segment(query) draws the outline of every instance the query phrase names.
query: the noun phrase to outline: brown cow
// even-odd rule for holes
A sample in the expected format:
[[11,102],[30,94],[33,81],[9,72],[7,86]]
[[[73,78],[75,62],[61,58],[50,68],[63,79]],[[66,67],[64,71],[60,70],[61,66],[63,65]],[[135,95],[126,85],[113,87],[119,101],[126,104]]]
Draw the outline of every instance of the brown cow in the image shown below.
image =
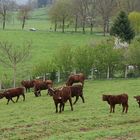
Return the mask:
[[84,83],[85,77],[83,73],[79,73],[79,74],[70,75],[66,83],[67,86],[72,86],[73,83],[78,83],[78,82],[82,83],[83,87],[84,85]]
[[128,109],[128,95],[124,93],[125,94],[115,95],[103,95],[102,97],[103,101],[107,101],[110,106],[110,113],[113,112],[114,114],[115,110],[115,105],[118,104],[122,104],[123,108],[122,112],[126,111],[124,112],[127,113]]
[[52,87],[53,83],[51,80],[47,80],[45,81],[35,81],[34,84],[34,93],[36,97],[41,96],[41,90],[44,90],[49,88],[47,87]]
[[76,96],[76,99],[74,103],[72,104],[76,104],[77,100],[78,102],[79,96],[80,96],[84,104],[85,100],[84,102],[83,91],[83,86],[78,84],[78,85],[69,86],[71,90],[71,96],[74,97]]
[[49,88],[48,90],[50,91],[48,92],[50,96],[53,96],[53,99],[55,104],[56,110],[56,114],[58,111],[58,104],[60,104],[59,109],[60,107],[59,113],[61,113],[61,111],[64,111],[64,107],[66,102],[68,101],[66,100],[69,100],[72,112],[73,110],[73,109],[71,97],[71,91],[70,87],[61,87],[63,88],[55,89]]
[[134,96],[134,97],[139,105],[140,108],[140,96]]
[[23,80],[22,82],[21,80],[21,84],[24,88],[25,87],[27,93],[29,91],[30,93],[30,88],[33,88],[34,86],[34,80],[28,81]]
[[16,97],[17,97],[16,102],[18,101],[20,95],[24,96],[23,97],[23,101],[25,101],[24,88],[23,87],[19,87],[17,88],[13,88],[5,91],[1,94],[0,95],[0,99],[4,97],[7,99],[8,99],[7,104],[8,104],[10,100],[14,103],[15,103],[13,99],[11,98]]

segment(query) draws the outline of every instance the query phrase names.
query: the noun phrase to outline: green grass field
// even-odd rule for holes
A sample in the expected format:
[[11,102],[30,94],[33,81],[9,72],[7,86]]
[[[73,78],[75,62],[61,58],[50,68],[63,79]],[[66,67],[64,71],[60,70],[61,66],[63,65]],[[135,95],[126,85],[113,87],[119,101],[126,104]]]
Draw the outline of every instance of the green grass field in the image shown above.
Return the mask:
[[[46,91],[42,91],[42,97],[35,98],[32,92],[26,94],[26,101],[24,102],[22,101],[22,97],[20,97],[19,102],[14,104],[11,102],[6,106],[6,99],[1,99],[0,102],[0,139],[3,140],[51,140],[95,140],[139,140],[140,134],[140,109],[137,103],[132,96],[136,95],[140,95],[140,79],[132,79],[124,80],[119,80],[85,81],[84,91],[85,103],[82,103],[81,98],[74,107],[74,111],[70,111],[70,106],[67,101],[64,112],[56,114],[55,112],[55,108],[52,97],[46,95]],[[121,114],[122,108],[120,105],[116,105],[116,112],[111,114],[109,112],[109,105],[105,102],[102,101],[102,94],[119,94],[124,92],[128,93],[129,97],[129,109],[127,114]]]

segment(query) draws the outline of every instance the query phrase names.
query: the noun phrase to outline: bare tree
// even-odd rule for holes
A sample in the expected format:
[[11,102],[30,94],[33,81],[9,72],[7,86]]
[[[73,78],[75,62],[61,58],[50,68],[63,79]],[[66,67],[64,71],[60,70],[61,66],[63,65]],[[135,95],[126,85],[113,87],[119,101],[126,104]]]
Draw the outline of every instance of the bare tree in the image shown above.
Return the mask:
[[14,2],[9,0],[0,0],[0,15],[2,19],[2,27],[4,31],[5,28],[6,20],[10,11],[11,9],[12,11],[13,5]]
[[15,88],[16,84],[16,80],[17,66],[21,63],[28,57],[29,57],[31,47],[31,43],[27,43],[29,44],[23,46],[23,47],[11,45],[13,44],[6,42],[0,42],[0,63],[4,65],[2,66],[8,67],[6,68],[11,68],[13,71],[13,85]]
[[121,0],[117,0],[117,6],[119,11],[124,11],[128,13],[135,11],[140,11],[140,0],[124,0],[126,1]]
[[107,30],[108,32],[109,28],[109,22],[110,18],[112,15],[114,8],[115,10],[116,4],[116,0],[97,0],[97,9],[102,18],[103,22],[103,27],[104,37]]
[[19,8],[19,12],[18,19],[22,21],[22,29],[24,29],[25,23],[28,18],[29,18],[29,14],[31,10],[31,7],[27,5],[21,5]]

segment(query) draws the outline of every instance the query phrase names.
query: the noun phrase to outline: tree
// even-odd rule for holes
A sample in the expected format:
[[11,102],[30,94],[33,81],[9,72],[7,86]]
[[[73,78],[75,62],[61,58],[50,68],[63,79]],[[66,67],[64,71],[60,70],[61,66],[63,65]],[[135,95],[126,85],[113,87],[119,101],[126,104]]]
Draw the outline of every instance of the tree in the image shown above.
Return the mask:
[[121,11],[118,16],[114,22],[114,23],[111,28],[110,33],[111,35],[115,36],[123,41],[130,43],[133,38],[134,38],[135,34],[134,30],[133,29],[131,26],[130,22],[128,18],[128,17],[125,12]]
[[13,70],[13,85],[15,88],[16,84],[16,77],[18,76],[16,76],[18,65],[19,67],[19,64],[23,63],[24,60],[27,59],[30,53],[31,48],[31,44],[29,43],[26,45],[22,47],[18,46],[15,46],[10,43],[6,42],[0,42],[0,63],[4,65],[3,66],[10,68]]
[[74,67],[77,71],[82,72],[87,76],[89,75],[91,70],[93,67],[94,61],[94,57],[95,55],[93,53],[93,48],[89,46],[84,46],[76,48],[74,52],[75,52],[74,55]]
[[105,74],[107,79],[108,79],[112,77],[113,77],[115,67],[116,67],[119,62],[119,55],[118,50],[114,49],[113,44],[113,43],[112,39],[108,39],[104,41],[103,41],[98,45],[94,48],[95,56],[95,64],[93,64],[97,67],[96,68],[100,73]]
[[29,18],[29,14],[31,10],[31,7],[27,5],[21,5],[19,9],[18,19],[22,21],[22,29],[24,29],[25,23],[28,18]]
[[53,72],[55,70],[55,66],[53,61],[51,61],[53,60],[48,58],[47,60],[45,57],[45,60],[40,60],[39,64],[35,65],[32,72],[33,76],[43,76],[44,78],[45,80],[46,78],[46,74]]
[[134,28],[136,34],[137,32],[137,35],[140,31],[140,13],[138,12],[133,12],[129,13],[129,17],[128,15],[130,21]]
[[52,6],[52,8],[50,12],[50,17],[55,23],[55,25],[57,21],[60,21],[62,24],[62,31],[64,34],[65,23],[71,16],[71,7],[70,9],[71,5],[71,4],[69,0],[59,0],[55,2]]
[[109,30],[109,25],[110,17],[112,16],[113,12],[114,8],[115,10],[116,4],[116,0],[97,0],[96,2],[97,6],[97,10],[101,16],[102,17],[103,25],[103,32],[105,37],[106,32],[110,31]]
[[63,47],[61,47],[55,54],[54,58],[54,62],[58,71],[61,72],[63,72],[65,75],[66,77],[73,69],[73,55],[71,47],[67,46]]
[[0,0],[0,15],[2,18],[2,23],[3,21],[2,25],[3,31],[5,29],[6,21],[9,17],[9,13],[13,6],[13,1],[7,0]]

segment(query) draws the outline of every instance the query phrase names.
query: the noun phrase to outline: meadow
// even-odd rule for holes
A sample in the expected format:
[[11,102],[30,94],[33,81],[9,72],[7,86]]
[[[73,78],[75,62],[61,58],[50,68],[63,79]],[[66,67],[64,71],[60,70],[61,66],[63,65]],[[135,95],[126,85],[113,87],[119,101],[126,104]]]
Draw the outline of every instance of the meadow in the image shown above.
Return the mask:
[[[137,103],[133,97],[135,95],[140,95],[140,79],[119,79],[117,80],[101,80],[99,81],[89,80],[85,82],[84,91],[85,103],[82,103],[82,100],[80,98],[74,107],[74,111],[71,112],[69,102],[67,102],[65,107],[65,111],[61,113],[55,113],[55,108],[54,103],[52,97],[48,96],[44,90],[41,97],[35,97],[33,93],[34,92],[26,93],[26,98],[25,102],[22,101],[22,97],[20,97],[19,102],[15,103],[10,102],[9,105],[6,105],[6,99],[0,99],[0,106],[0,139],[3,140],[37,140],[95,140],[138,140],[140,136],[140,125],[139,127],[140,119],[140,109]],[[115,113],[109,113],[109,106],[106,102],[102,101],[102,94],[118,94],[126,92],[129,96],[129,108],[127,114],[121,114],[122,109],[122,105],[116,105]],[[72,100],[75,101],[74,97]]]
[[[14,104],[11,102],[6,106],[6,99],[0,99],[0,140],[77,140],[119,140],[138,140],[140,136],[140,125],[139,127],[140,119],[140,110],[136,102],[133,97],[135,95],[140,95],[140,79],[117,79],[115,80],[89,80],[85,82],[84,92],[85,102],[86,103],[82,103],[81,98],[74,106],[74,111],[71,111],[70,108],[69,103],[66,103],[65,111],[60,114],[55,114],[55,108],[52,97],[48,96],[46,91],[41,92],[43,96],[36,98],[33,93],[34,92],[26,93],[26,98],[25,102],[22,101],[22,97],[20,97],[19,102]],[[25,44],[29,41],[33,42],[32,43],[31,54],[31,58],[27,61],[27,67],[26,68],[30,66],[31,69],[37,64],[43,60],[48,59],[61,47],[67,46],[76,47],[87,45],[91,43],[95,43],[100,41],[105,38],[101,35],[95,32],[91,35],[88,31],[85,35],[79,32],[75,33],[70,30],[64,33],[58,32],[54,32],[50,31],[50,27],[53,27],[47,16],[47,9],[39,9],[32,12],[32,18],[28,20],[25,26],[25,30],[21,30],[21,24],[16,18],[16,13],[13,17],[12,22],[7,23],[4,31],[0,29],[0,41],[8,41],[14,45],[21,46]],[[116,107],[116,112],[109,114],[109,105],[105,102],[102,101],[102,94],[119,94],[124,92],[128,93],[129,97],[129,109],[127,114],[121,114],[122,108],[119,104]],[[0,79],[4,74],[8,74],[8,78],[12,79],[9,74],[11,70],[7,68],[3,68],[0,64]],[[37,29],[36,33],[28,30],[33,27]],[[94,31],[98,31],[95,28]]]

